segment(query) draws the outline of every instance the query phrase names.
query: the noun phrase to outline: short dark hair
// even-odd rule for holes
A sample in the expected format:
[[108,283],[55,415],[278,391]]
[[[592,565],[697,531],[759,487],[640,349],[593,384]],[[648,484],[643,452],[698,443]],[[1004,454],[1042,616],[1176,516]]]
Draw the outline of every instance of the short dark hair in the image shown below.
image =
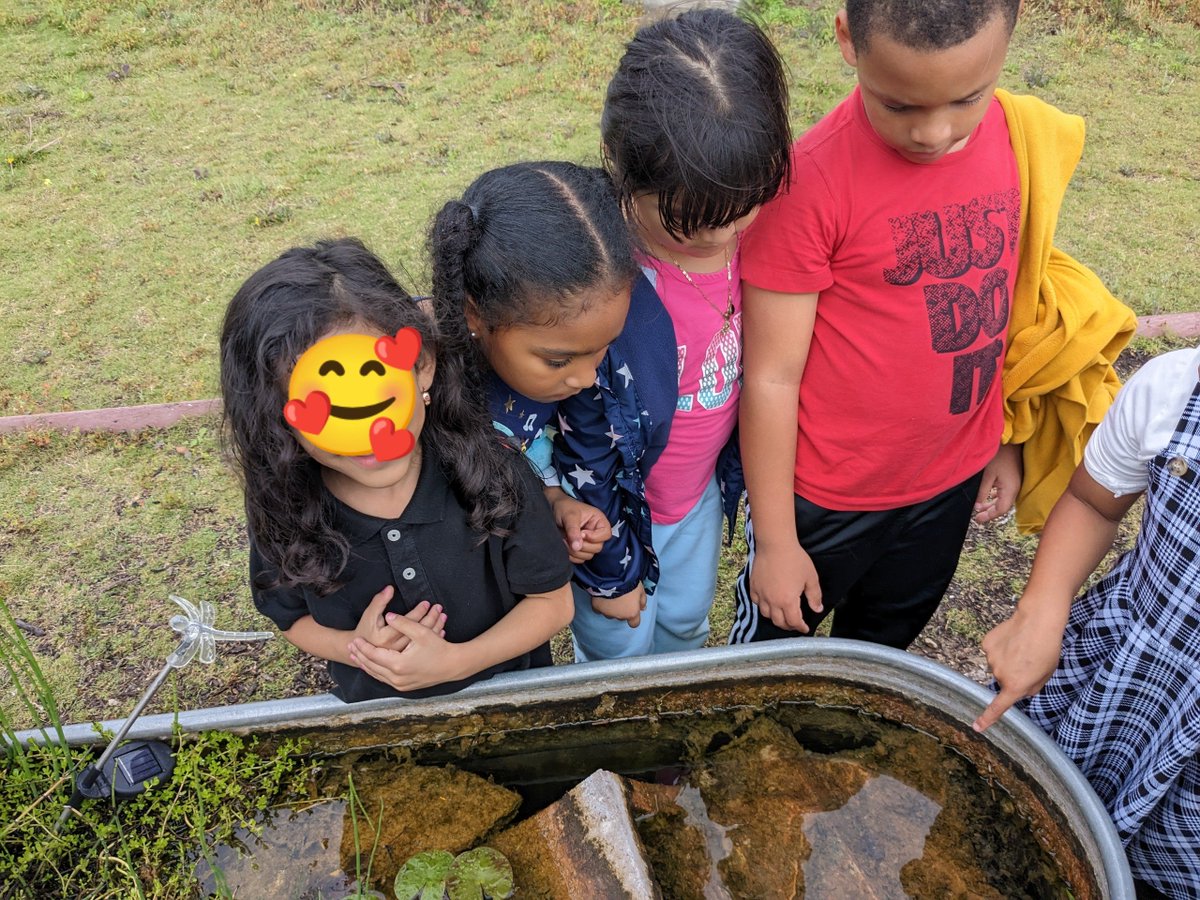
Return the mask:
[[444,354],[431,320],[371,251],[355,238],[343,238],[290,249],[251,275],[235,294],[226,311],[220,341],[220,372],[224,420],[223,443],[236,465],[244,491],[248,526],[261,555],[277,571],[277,581],[259,587],[310,585],[320,595],[336,589],[349,557],[349,542],[334,526],[334,504],[323,487],[321,467],[301,446],[283,416],[289,373],[299,355],[336,327],[354,324],[390,335],[408,326],[422,334],[422,358],[436,360],[435,382],[420,439],[424,465],[439,465],[466,507],[469,524],[484,537],[488,532],[501,533],[519,510],[525,493],[517,466],[525,464],[498,441],[482,399],[457,382],[455,366],[443,364]]
[[890,37],[902,45],[920,51],[936,51],[956,46],[973,37],[998,14],[1004,15],[1010,33],[1015,26],[1020,6],[1020,0],[845,0],[847,26],[856,52],[867,52],[871,34],[878,32]]
[[600,125],[606,161],[627,211],[636,195],[657,194],[662,223],[671,234],[689,236],[702,227],[724,227],[774,197],[789,176],[791,135],[788,114],[788,90],[783,63],[776,48],[759,27],[725,10],[701,7],[641,28],[628,45],[608,88]]

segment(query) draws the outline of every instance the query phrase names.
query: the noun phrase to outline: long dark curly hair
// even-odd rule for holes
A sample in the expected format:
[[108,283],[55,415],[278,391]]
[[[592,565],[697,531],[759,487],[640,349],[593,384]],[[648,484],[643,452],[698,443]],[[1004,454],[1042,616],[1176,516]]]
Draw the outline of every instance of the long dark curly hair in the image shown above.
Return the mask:
[[303,449],[283,417],[289,375],[298,356],[330,331],[347,325],[392,334],[405,327],[415,328],[422,336],[423,358],[436,361],[436,377],[420,438],[424,464],[440,465],[468,513],[468,523],[481,534],[505,533],[506,525],[519,511],[525,495],[514,453],[497,440],[480,393],[468,391],[458,378],[462,366],[445,365],[433,323],[375,255],[356,239],[344,238],[291,249],[250,276],[233,297],[225,314],[220,343],[221,386],[224,406],[224,442],[243,483],[248,527],[263,558],[276,569],[279,586],[309,585],[322,595],[335,590],[349,557],[349,541],[333,527],[333,500],[322,485],[321,466]]

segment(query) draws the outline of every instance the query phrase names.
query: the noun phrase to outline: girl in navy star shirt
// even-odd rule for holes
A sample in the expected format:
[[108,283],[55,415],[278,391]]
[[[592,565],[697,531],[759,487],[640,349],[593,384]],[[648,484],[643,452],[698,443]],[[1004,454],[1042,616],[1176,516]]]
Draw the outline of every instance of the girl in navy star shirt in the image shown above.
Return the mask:
[[[580,585],[614,595],[617,580],[653,578],[654,555],[650,545],[648,517],[643,524],[634,510],[644,503],[643,478],[665,445],[675,407],[674,330],[663,305],[634,262],[632,241],[609,177],[602,171],[559,161],[512,165],[483,173],[458,200],[449,201],[438,214],[430,237],[436,319],[453,364],[468,389],[487,396],[495,426],[523,450],[542,475]],[[568,422],[559,418],[561,403],[602,391],[607,401]],[[553,446],[556,431],[587,451],[573,455]],[[589,488],[588,505],[565,492]]]

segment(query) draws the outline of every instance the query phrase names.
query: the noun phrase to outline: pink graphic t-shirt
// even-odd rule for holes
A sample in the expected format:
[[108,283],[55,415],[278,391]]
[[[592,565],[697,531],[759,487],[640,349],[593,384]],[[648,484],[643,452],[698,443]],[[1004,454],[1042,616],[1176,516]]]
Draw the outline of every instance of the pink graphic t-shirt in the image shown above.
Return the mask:
[[646,493],[654,524],[673,524],[683,518],[699,500],[715,471],[717,458],[736,425],[741,376],[741,318],[740,251],[736,251],[731,261],[733,313],[727,323],[723,315],[728,305],[730,280],[724,267],[713,273],[689,273],[693,283],[689,283],[676,265],[646,256],[641,260],[645,272],[667,309],[675,329],[679,394],[667,445],[646,479]]

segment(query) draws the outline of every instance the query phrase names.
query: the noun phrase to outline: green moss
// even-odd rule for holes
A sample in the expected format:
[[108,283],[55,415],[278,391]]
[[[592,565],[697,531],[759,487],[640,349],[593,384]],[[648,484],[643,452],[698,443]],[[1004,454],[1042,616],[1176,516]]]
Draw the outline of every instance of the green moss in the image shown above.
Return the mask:
[[66,751],[56,746],[29,748],[21,765],[9,761],[0,783],[0,839],[0,883],[7,885],[5,897],[35,899],[50,897],[95,898],[138,897],[182,898],[194,896],[196,889],[193,866],[202,849],[230,839],[237,828],[254,830],[258,816],[281,796],[301,788],[309,766],[298,757],[299,745],[287,741],[269,753],[259,752],[256,740],[214,733],[181,743],[176,747],[176,769],[170,781],[118,806],[91,800],[69,818],[61,833],[54,833],[54,825],[70,793],[70,781],[62,774],[64,759],[77,772],[91,756],[80,750]]

